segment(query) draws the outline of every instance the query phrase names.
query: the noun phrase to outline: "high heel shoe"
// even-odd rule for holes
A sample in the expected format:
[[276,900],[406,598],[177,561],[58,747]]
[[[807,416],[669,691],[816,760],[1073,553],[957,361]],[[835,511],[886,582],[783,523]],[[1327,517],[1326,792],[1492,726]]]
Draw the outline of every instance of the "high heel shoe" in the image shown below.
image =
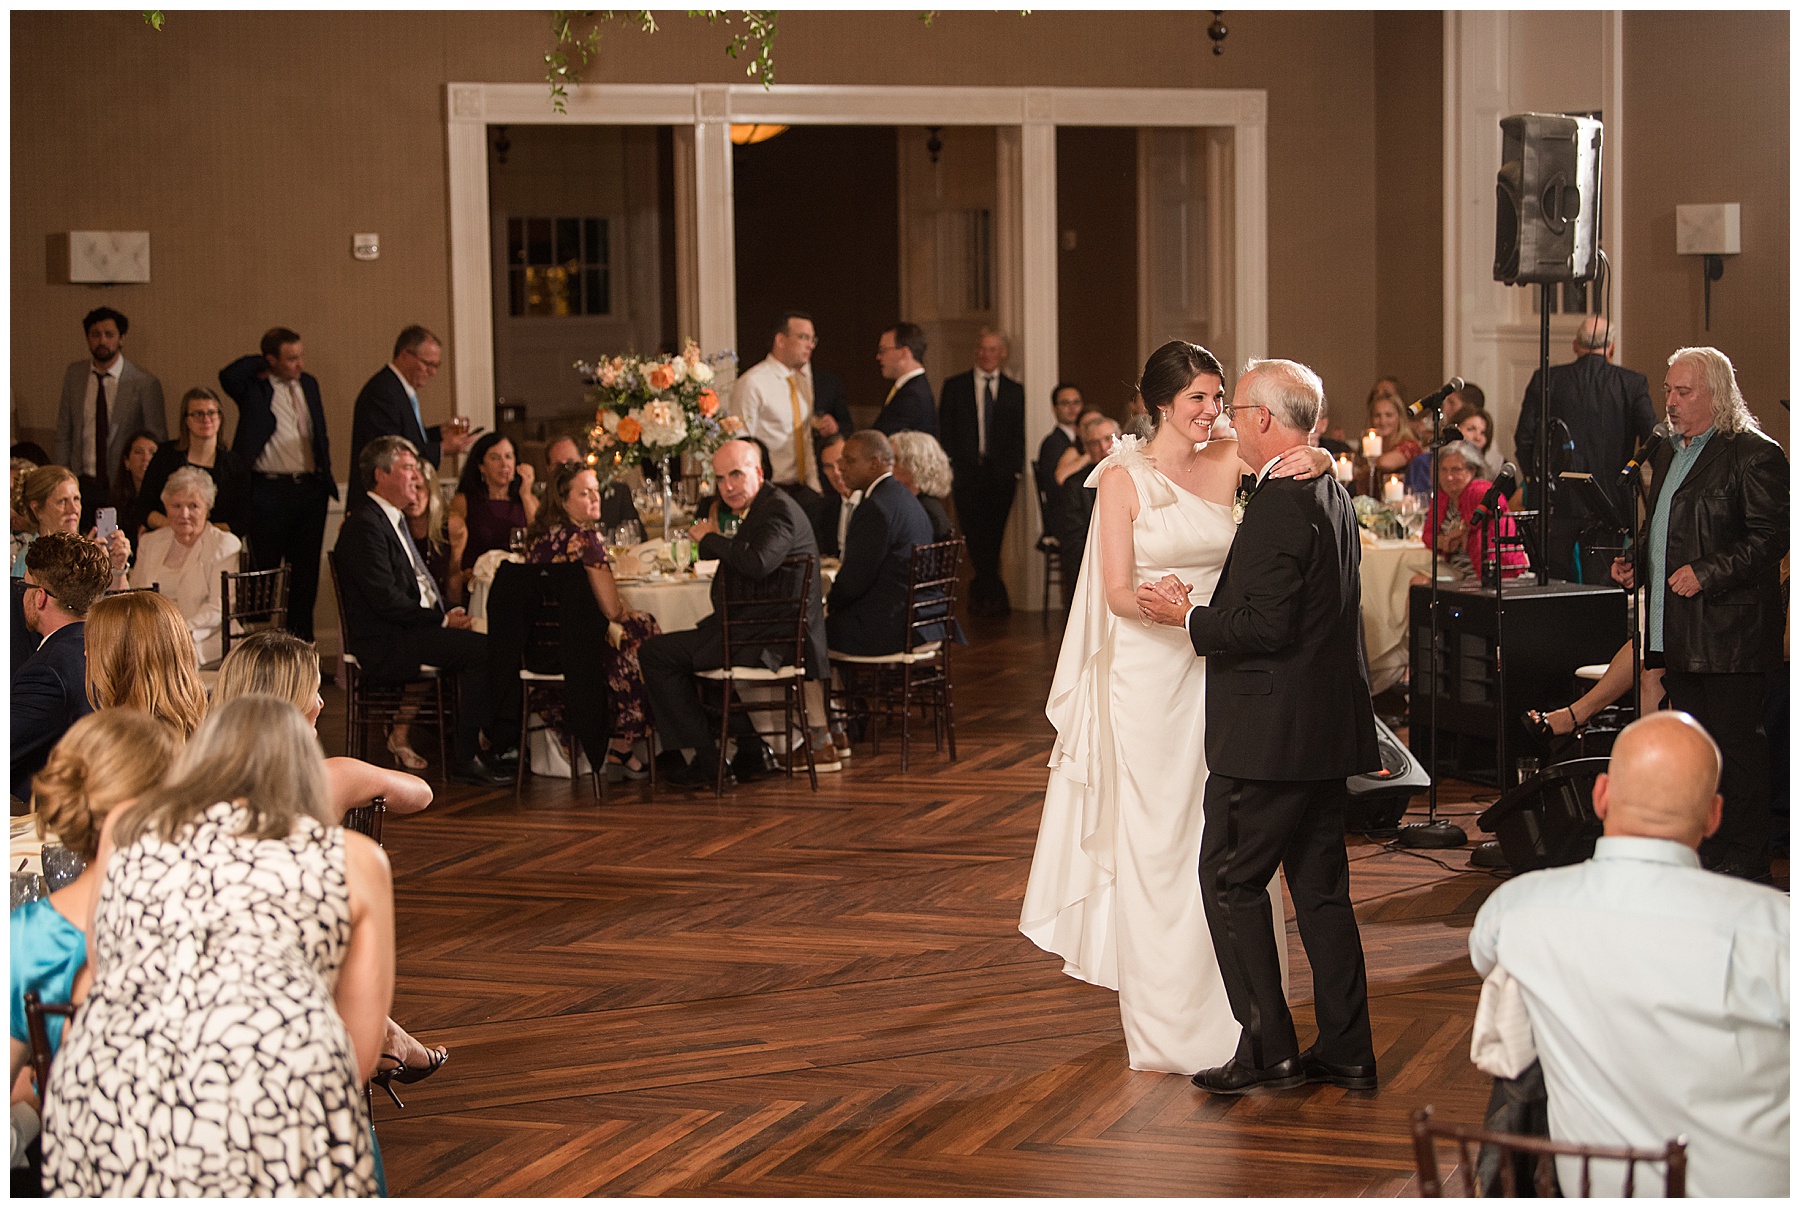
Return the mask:
[[386,745],[389,752],[394,758],[396,765],[406,770],[414,772],[424,770],[429,766],[428,761],[406,743],[397,743],[391,728],[387,734]]
[[381,1058],[394,1061],[395,1065],[379,1069],[371,1076],[370,1083],[384,1090],[394,1102],[396,1108],[403,1108],[404,1104],[392,1087],[392,1081],[410,1084],[419,1082],[432,1075],[448,1060],[448,1049],[440,1046],[436,1048],[427,1047],[428,1064],[421,1068],[409,1067],[395,1054],[383,1053]]
[[[1522,715],[1522,721],[1527,731],[1550,757],[1559,759],[1572,749],[1578,750],[1583,738],[1585,727],[1576,718],[1572,707],[1564,706],[1547,712],[1528,710]],[[1558,734],[1549,720],[1555,713],[1567,711],[1575,727],[1567,734]]]
[[622,780],[639,781],[646,779],[649,774],[648,768],[641,761],[634,751],[623,751],[609,747],[605,761],[605,774],[609,783],[616,783]]

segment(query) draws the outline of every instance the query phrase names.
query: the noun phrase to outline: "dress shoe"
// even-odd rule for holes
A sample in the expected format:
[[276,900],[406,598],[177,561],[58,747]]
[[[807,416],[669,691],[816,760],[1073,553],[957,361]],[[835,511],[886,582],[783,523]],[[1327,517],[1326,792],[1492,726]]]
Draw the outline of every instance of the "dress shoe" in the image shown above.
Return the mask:
[[[659,767],[662,782],[672,787],[702,790],[712,790],[715,786],[716,758],[697,757],[690,763],[671,764],[666,770]],[[724,786],[729,789],[735,785],[735,778],[728,768]]]
[[730,761],[730,770],[741,783],[751,783],[777,775],[781,770],[772,750],[767,743],[757,740],[747,743],[740,739],[737,752]]
[[1314,1050],[1309,1049],[1300,1055],[1300,1062],[1308,1083],[1330,1083],[1342,1089],[1357,1090],[1374,1090],[1377,1084],[1376,1067],[1373,1063],[1365,1065],[1339,1065],[1326,1062],[1316,1056]]
[[1304,1085],[1308,1078],[1301,1066],[1300,1058],[1296,1055],[1268,1068],[1259,1070],[1241,1064],[1234,1058],[1222,1066],[1198,1072],[1191,1080],[1194,1086],[1214,1094],[1236,1095],[1259,1089],[1287,1089]]
[[847,734],[842,730],[835,730],[830,733],[830,745],[835,748],[839,761],[846,762],[852,759],[851,747]]
[[478,755],[452,765],[448,772],[448,779],[455,783],[485,786],[494,786],[512,783],[515,778],[514,773],[502,771],[488,764]]
[[[827,744],[813,748],[814,770],[819,773],[837,772],[841,770],[842,764],[840,753],[834,744]],[[807,769],[805,748],[801,747],[792,752],[786,757],[795,774],[804,774]]]

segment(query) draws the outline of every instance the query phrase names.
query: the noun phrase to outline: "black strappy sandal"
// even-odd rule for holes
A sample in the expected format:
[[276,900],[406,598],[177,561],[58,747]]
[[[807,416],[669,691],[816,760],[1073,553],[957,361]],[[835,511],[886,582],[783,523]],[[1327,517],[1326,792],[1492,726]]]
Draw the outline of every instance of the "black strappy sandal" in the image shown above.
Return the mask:
[[394,1054],[383,1053],[381,1058],[394,1061],[394,1066],[379,1069],[371,1076],[370,1083],[384,1090],[393,1101],[397,1108],[404,1108],[403,1103],[391,1085],[395,1080],[405,1084],[417,1083],[437,1072],[448,1059],[448,1049],[442,1046],[435,1048],[427,1047],[429,1064],[421,1068],[409,1067]]

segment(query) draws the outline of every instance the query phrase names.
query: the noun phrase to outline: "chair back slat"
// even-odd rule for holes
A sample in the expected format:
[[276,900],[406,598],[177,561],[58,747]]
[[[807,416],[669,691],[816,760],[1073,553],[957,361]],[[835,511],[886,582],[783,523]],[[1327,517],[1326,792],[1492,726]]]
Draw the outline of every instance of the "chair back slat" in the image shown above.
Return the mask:
[[811,554],[788,557],[769,575],[759,579],[740,575],[722,564],[717,573],[724,576],[720,615],[725,667],[741,665],[740,658],[765,649],[776,652],[784,666],[807,667],[806,627],[812,601],[812,591],[818,576],[816,557]]
[[947,541],[915,546],[912,552],[908,588],[906,652],[930,640],[940,640],[925,636],[924,631],[942,627],[942,641],[948,644],[951,638],[961,559],[965,546],[962,538]]
[[1426,1105],[1413,1113],[1412,1127],[1420,1196],[1436,1198],[1444,1195],[1442,1179],[1437,1167],[1436,1142],[1440,1138],[1454,1144],[1459,1155],[1463,1194],[1472,1197],[1483,1194],[1477,1184],[1472,1146],[1493,1147],[1500,1153],[1500,1185],[1503,1196],[1514,1197],[1518,1192],[1512,1161],[1517,1153],[1532,1155],[1536,1164],[1533,1181],[1538,1195],[1545,1198],[1558,1194],[1554,1176],[1554,1159],[1559,1156],[1580,1158],[1578,1198],[1590,1198],[1592,1160],[1625,1162],[1623,1194],[1628,1197],[1633,1194],[1636,1163],[1662,1163],[1665,1167],[1664,1192],[1667,1198],[1685,1198],[1686,1138],[1677,1136],[1659,1150],[1557,1141],[1546,1138],[1434,1123],[1432,1108]]
[[[35,1073],[40,1101],[46,1096],[53,1053],[49,1042],[46,1016],[56,1015],[68,1020],[74,1016],[75,1007],[68,1003],[43,1003],[35,990],[26,990],[23,997],[27,1026],[30,1057]],[[65,1023],[65,1040],[67,1028]]]
[[371,799],[368,805],[355,807],[345,811],[342,823],[345,829],[352,830],[367,836],[381,846],[383,822],[386,811],[385,797],[377,796]]
[[285,562],[277,567],[261,571],[221,571],[221,655],[229,654],[233,638],[240,640],[258,629],[284,630],[287,625],[292,567]]

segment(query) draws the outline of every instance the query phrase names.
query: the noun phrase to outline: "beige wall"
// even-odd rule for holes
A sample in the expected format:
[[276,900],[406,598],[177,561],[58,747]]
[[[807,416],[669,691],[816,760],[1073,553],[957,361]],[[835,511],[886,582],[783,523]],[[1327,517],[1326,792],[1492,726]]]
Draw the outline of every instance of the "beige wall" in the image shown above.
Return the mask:
[[[27,429],[51,424],[61,366],[81,354],[79,315],[104,301],[134,319],[127,353],[159,374],[171,394],[205,381],[275,322],[300,330],[327,403],[338,475],[347,473],[349,405],[360,383],[385,360],[394,332],[409,321],[450,329],[442,90],[445,81],[538,81],[549,27],[546,13],[173,13],[159,35],[134,12],[15,13],[12,17],[13,382],[15,413]],[[1374,18],[1370,13],[1237,13],[1225,56],[1208,52],[1207,13],[940,13],[929,28],[912,13],[786,12],[776,52],[780,82],[1266,88],[1270,91],[1270,350],[1314,363],[1334,394],[1362,392],[1379,369],[1376,309],[1368,304],[1376,277]],[[593,79],[623,82],[742,82],[742,64],[725,57],[720,31],[671,12],[656,36],[610,28]],[[150,230],[153,282],[99,289],[46,282],[46,236],[84,228]],[[382,234],[382,259],[369,265],[350,258],[350,234],[363,230]],[[446,370],[422,398],[428,422],[449,412],[452,374]]]
[[[1375,287],[1379,373],[1396,375],[1417,395],[1433,390],[1447,377],[1443,363],[1443,18],[1439,12],[1380,12],[1374,19],[1377,275]],[[1352,399],[1339,392],[1334,419],[1355,431],[1371,379]]]
[[[1621,272],[1626,295],[1631,366],[1649,375],[1660,410],[1660,386],[1667,356],[1678,347],[1697,344],[1717,346],[1734,361],[1741,388],[1768,433],[1786,444],[1789,419],[1777,400],[1789,397],[1789,18],[1787,12],[1683,12],[1627,12],[1624,23],[1625,173],[1626,259]],[[1675,205],[1728,202],[1741,204],[1743,254],[1726,258],[1724,278],[1713,285],[1711,331],[1705,330],[1700,258],[1675,253]]]

